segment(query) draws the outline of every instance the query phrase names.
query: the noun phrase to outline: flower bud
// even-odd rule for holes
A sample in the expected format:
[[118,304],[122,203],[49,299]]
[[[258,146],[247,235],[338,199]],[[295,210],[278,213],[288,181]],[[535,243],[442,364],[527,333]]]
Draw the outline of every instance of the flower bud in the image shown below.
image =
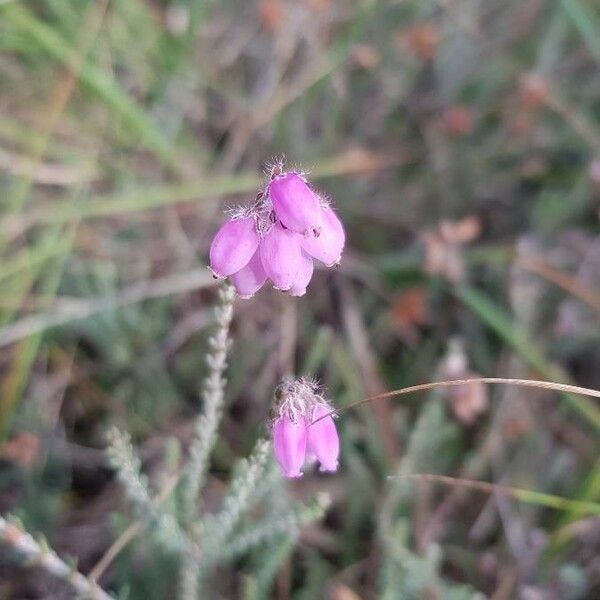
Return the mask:
[[314,269],[313,259],[304,252],[302,252],[300,266],[293,284],[289,291],[292,296],[302,296],[306,293],[306,289],[313,275]]
[[299,235],[276,224],[263,239],[260,248],[260,254],[263,267],[267,275],[272,281],[276,289],[283,290],[289,290],[293,285],[300,267],[302,258]]
[[289,230],[308,236],[313,236],[320,231],[322,215],[322,208],[318,197],[297,173],[289,172],[276,178],[269,184],[268,191],[276,216]]
[[257,249],[260,241],[256,229],[254,218],[250,217],[228,220],[218,231],[213,240],[210,250],[210,268],[217,277],[226,277],[238,271],[247,265]]
[[319,404],[314,407],[312,414],[312,421],[308,427],[307,451],[315,455],[320,465],[320,470],[327,472],[334,472],[338,470],[339,447],[339,438],[335,424],[331,415],[331,409],[325,405]]
[[322,207],[322,223],[319,236],[310,238],[303,238],[301,241],[302,248],[306,253],[322,262],[327,266],[330,267],[336,264],[340,261],[345,242],[345,233],[342,225],[335,213],[329,206]]
[[297,478],[302,476],[301,468],[305,460],[307,440],[307,436],[306,419],[300,418],[295,422],[287,415],[283,415],[274,422],[272,429],[273,440],[275,457],[282,470],[284,475],[289,478]]
[[231,277],[231,282],[241,298],[246,299],[254,295],[262,286],[265,282],[267,278],[264,268],[263,268],[259,250],[257,249],[247,265],[235,273]]

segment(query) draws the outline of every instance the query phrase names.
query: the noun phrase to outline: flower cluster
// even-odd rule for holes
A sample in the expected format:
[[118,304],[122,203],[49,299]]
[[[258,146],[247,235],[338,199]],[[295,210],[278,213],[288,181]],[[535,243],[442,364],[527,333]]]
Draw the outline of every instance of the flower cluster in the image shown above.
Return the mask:
[[338,467],[339,447],[339,439],[332,415],[332,408],[319,392],[318,385],[314,382],[303,378],[298,380],[285,379],[277,389],[276,394],[275,416],[272,423],[272,433],[275,457],[284,475],[289,478],[297,478],[302,476],[303,465],[319,462],[321,471],[336,472]]
[[294,171],[282,172],[282,165],[278,163],[273,169],[270,179],[263,192],[259,193],[253,205],[235,210],[215,235],[210,250],[210,268],[216,277],[229,277],[238,294],[243,298],[252,297],[269,278],[276,289],[289,292],[292,296],[303,296],[313,274],[313,258],[330,267],[335,265],[340,261],[345,241],[343,226],[326,200],[313,191],[302,174]]

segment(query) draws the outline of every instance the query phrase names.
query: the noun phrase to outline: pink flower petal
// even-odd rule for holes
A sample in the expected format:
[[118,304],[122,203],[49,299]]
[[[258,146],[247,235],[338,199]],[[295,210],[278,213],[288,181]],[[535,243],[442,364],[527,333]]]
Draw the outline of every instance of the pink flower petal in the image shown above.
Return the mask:
[[338,470],[339,446],[339,438],[335,424],[331,416],[326,416],[320,420],[320,418],[332,412],[329,407],[319,404],[313,409],[312,422],[308,427],[307,452],[315,455],[320,464],[320,470],[334,472]]
[[269,184],[268,194],[271,199],[276,216],[285,226],[293,231],[310,236],[314,235],[315,229],[317,233],[321,225],[321,210],[320,201],[318,197],[297,173],[289,172],[275,179]]
[[267,277],[261,262],[259,249],[257,249],[247,265],[232,275],[230,279],[236,291],[240,297],[246,299],[251,297],[259,290],[266,281]]
[[303,252],[302,253],[300,267],[297,273],[296,278],[290,290],[290,294],[293,296],[302,296],[306,293],[306,289],[312,277],[314,270],[313,260],[310,256]]
[[276,224],[260,243],[260,255],[263,267],[267,275],[272,281],[276,289],[288,291],[293,285],[301,265],[302,255],[300,244],[300,236],[288,229],[283,229],[280,225]]
[[275,457],[285,477],[294,478],[301,477],[302,473],[300,470],[304,463],[306,451],[307,439],[307,431],[305,419],[300,419],[295,424],[288,416],[281,416],[273,425],[272,430],[274,451]]
[[248,264],[259,245],[259,239],[253,217],[226,221],[218,231],[212,242],[210,250],[210,268],[217,277],[226,277],[238,271]]
[[322,207],[322,220],[320,234],[318,237],[306,237],[301,240],[303,250],[329,267],[333,266],[340,261],[345,242],[345,233],[342,225],[335,213],[330,207]]

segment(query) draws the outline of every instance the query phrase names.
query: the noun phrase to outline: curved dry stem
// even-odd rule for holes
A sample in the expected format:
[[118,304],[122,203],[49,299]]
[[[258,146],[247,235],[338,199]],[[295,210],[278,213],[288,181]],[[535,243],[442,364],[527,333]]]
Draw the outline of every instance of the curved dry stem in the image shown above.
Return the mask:
[[475,378],[455,380],[449,380],[419,384],[375,395],[352,403],[348,405],[332,411],[311,422],[309,426],[329,416],[338,415],[358,406],[378,400],[388,398],[434,389],[477,383],[488,384],[499,384],[546,389],[568,393],[572,393],[592,397],[600,398],[600,390],[559,383],[535,380],[500,378]]

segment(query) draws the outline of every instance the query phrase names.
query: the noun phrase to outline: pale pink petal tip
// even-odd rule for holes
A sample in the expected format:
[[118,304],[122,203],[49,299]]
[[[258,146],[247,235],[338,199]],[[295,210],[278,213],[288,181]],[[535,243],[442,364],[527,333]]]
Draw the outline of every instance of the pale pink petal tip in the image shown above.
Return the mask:
[[329,407],[322,405],[316,405],[313,411],[312,418],[312,423],[308,428],[308,435],[307,446],[308,452],[312,453],[316,456],[319,463],[321,471],[335,472],[338,468],[339,448],[339,438],[335,424],[331,415],[331,411]]
[[312,277],[314,270],[314,266],[312,258],[302,251],[302,254],[300,264],[296,277],[292,286],[289,291],[290,295],[298,297],[303,296],[306,292],[307,287]]
[[266,280],[267,276],[263,268],[259,250],[256,251],[247,265],[231,276],[231,281],[238,295],[243,299],[247,299],[251,297],[262,287]]
[[319,471],[322,472],[337,472],[339,466],[339,462],[337,461],[336,460],[335,464],[331,464],[327,466],[323,465],[322,463],[320,467],[319,466]]
[[276,289],[284,291],[290,290],[294,284],[301,265],[302,255],[299,235],[276,224],[272,229],[263,239],[260,245],[260,256],[264,270]]
[[273,425],[272,434],[275,457],[285,477],[292,478],[297,478],[302,476],[301,468],[305,460],[307,440],[307,429],[305,419],[300,419],[296,422],[292,421],[288,416],[281,416]]
[[322,208],[322,224],[319,237],[306,237],[301,240],[301,244],[304,251],[314,258],[319,260],[329,267],[333,266],[340,262],[345,242],[345,234],[343,226],[333,210],[328,206]]
[[305,295],[307,290],[306,288],[300,289],[296,288],[292,288],[289,290],[289,294],[294,297],[301,297]]
[[269,185],[268,194],[271,199],[276,216],[290,230],[312,237],[319,232],[321,226],[322,214],[320,200],[298,173],[288,172],[274,179]]
[[253,216],[228,221],[217,231],[210,248],[210,268],[216,277],[226,277],[235,273],[247,265],[259,246],[259,238]]

